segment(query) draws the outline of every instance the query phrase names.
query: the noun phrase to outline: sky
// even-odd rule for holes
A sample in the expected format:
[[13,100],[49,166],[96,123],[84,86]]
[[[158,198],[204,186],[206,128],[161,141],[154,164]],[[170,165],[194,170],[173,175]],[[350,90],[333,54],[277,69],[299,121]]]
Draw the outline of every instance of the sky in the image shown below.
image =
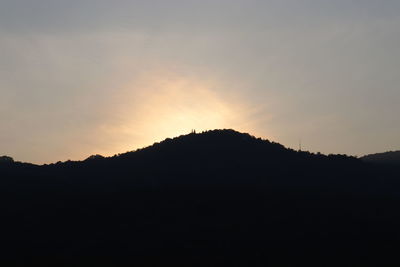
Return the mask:
[[193,129],[200,131],[219,128],[231,128],[280,143],[297,150],[300,139],[304,150],[315,152],[359,155],[400,149],[400,1],[396,0],[166,0],[81,0],[77,1],[53,0],[0,0],[0,154],[12,156],[16,160],[41,164],[69,160],[82,160],[93,154],[112,155],[147,146],[167,138],[189,133]]

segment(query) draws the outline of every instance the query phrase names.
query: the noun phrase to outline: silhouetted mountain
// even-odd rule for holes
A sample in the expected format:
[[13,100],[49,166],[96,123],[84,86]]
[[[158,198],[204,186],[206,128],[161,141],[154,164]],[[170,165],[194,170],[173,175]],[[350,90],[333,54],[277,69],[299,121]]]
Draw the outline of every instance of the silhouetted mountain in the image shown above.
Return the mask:
[[0,163],[13,163],[14,161],[12,157],[6,156],[0,156]]
[[2,241],[4,249],[0,250],[2,265],[129,266],[294,266],[305,264],[323,266],[381,266],[400,262],[397,256],[400,245],[400,214],[398,210],[400,203],[400,182],[397,168],[381,166],[343,155],[324,155],[288,149],[279,144],[257,138],[231,130],[216,130],[197,134],[193,133],[164,141],[149,147],[111,157],[93,156],[84,161],[72,161],[40,166],[15,162],[0,163],[0,182]]
[[377,163],[384,164],[400,165],[400,151],[388,151],[390,152],[379,153],[367,155],[361,158],[363,160],[367,162]]

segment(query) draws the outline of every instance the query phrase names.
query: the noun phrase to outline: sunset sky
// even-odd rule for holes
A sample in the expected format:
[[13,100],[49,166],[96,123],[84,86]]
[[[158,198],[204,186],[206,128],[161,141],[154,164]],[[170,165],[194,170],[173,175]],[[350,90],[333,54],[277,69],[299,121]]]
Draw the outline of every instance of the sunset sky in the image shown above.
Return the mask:
[[39,163],[84,159],[92,154],[110,155],[136,149],[170,137],[188,133],[193,129],[199,131],[218,128],[231,128],[275,141],[296,149],[300,138],[306,151],[358,155],[400,149],[400,0],[222,0],[78,0],[0,0],[0,155],[11,155],[15,160]]

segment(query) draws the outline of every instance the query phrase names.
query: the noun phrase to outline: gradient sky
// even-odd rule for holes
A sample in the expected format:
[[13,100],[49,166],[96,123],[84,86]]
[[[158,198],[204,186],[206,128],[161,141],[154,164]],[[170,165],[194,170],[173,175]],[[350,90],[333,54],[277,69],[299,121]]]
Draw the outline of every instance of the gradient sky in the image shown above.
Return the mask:
[[111,155],[145,146],[165,138],[187,133],[192,129],[234,128],[296,148],[300,138],[306,151],[358,155],[400,149],[400,1],[396,0],[183,0],[114,0],[82,0],[76,1],[54,0],[0,0],[0,154],[12,156],[17,160],[38,163],[46,163],[69,159],[78,160],[93,154]]

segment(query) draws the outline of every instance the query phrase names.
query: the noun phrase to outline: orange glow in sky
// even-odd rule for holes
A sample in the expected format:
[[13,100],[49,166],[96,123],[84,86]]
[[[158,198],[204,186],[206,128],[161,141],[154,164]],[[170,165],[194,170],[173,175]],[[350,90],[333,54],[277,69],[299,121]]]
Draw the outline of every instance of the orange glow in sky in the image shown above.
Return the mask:
[[246,107],[242,104],[230,102],[216,92],[217,82],[204,81],[172,74],[158,74],[153,76],[147,76],[140,81],[136,80],[124,87],[123,93],[116,97],[115,112],[116,118],[113,122],[101,125],[98,131],[104,135],[111,136],[118,140],[111,146],[99,153],[108,155],[147,146],[167,138],[189,133],[193,129],[198,132],[206,130],[228,128],[233,128],[240,131],[254,132],[254,126],[247,116],[251,109]]

